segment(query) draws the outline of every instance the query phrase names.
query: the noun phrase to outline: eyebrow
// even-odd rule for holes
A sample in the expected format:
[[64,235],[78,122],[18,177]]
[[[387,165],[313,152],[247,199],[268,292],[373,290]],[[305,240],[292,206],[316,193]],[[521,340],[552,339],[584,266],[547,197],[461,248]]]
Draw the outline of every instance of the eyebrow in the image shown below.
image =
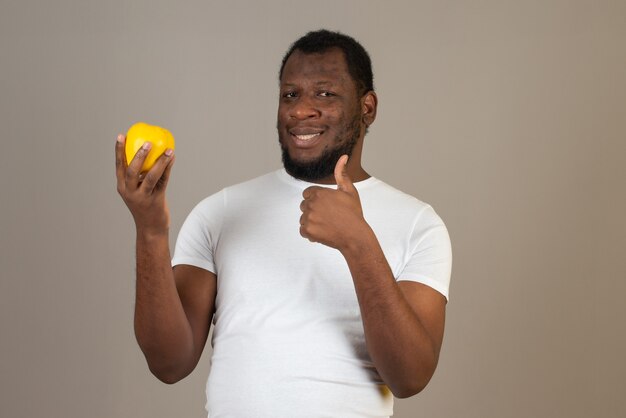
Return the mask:
[[[331,81],[324,80],[322,81],[318,81],[314,83],[317,86],[333,86],[336,84]],[[297,86],[297,84],[286,82],[282,84],[282,85],[286,87],[293,87]]]

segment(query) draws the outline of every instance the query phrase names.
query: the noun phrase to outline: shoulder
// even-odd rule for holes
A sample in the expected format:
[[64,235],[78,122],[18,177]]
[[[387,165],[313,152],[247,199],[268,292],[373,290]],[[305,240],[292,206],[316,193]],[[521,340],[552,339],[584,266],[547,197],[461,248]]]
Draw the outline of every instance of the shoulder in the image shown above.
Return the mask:
[[219,191],[202,199],[198,204],[198,206],[205,206],[216,200],[223,200],[231,196],[237,196],[253,194],[255,193],[275,186],[277,182],[277,176],[275,171],[261,175],[257,177],[240,182],[223,188]]
[[203,214],[214,214],[238,203],[241,204],[250,200],[257,199],[271,192],[275,192],[279,187],[279,182],[277,172],[275,171],[229,186],[225,187],[215,193],[204,198],[196,204],[196,206],[192,209],[192,213]]
[[225,188],[222,191],[226,199],[237,198],[249,198],[275,190],[279,185],[278,173],[274,171],[262,175]]
[[443,222],[431,205],[376,178],[372,184],[359,191],[363,203],[369,210],[380,211],[385,213],[389,217],[397,217],[414,220],[418,219],[423,223],[443,225]]

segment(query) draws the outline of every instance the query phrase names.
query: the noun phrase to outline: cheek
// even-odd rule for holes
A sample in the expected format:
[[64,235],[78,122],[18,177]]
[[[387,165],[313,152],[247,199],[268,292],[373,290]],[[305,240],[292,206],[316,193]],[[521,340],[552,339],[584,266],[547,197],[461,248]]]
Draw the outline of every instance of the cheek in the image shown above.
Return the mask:
[[280,101],[277,107],[277,114],[279,119],[282,118],[286,117],[286,114],[287,116],[289,110],[289,106],[281,102],[283,101]]
[[279,127],[279,128],[284,126],[287,119],[285,116],[285,112],[283,111],[279,108],[277,114],[277,127]]
[[354,129],[355,117],[360,119],[360,115],[352,113],[342,112],[336,116],[336,124],[339,130],[346,132]]
[[344,111],[338,110],[334,110],[332,111],[326,111],[324,114],[324,118],[328,124],[336,129],[342,129],[341,127],[345,124],[346,120],[346,115]]

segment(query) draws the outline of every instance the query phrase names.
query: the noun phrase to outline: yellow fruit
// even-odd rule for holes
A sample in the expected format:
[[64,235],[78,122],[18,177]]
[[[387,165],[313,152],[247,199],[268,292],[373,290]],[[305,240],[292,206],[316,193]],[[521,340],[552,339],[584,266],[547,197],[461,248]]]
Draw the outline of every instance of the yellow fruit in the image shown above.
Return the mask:
[[175,146],[174,136],[166,129],[161,127],[139,122],[131,126],[127,133],[125,149],[127,161],[130,164],[135,155],[145,142],[151,142],[152,146],[144,161],[141,172],[146,172],[150,169],[165,150],[169,148],[173,150]]

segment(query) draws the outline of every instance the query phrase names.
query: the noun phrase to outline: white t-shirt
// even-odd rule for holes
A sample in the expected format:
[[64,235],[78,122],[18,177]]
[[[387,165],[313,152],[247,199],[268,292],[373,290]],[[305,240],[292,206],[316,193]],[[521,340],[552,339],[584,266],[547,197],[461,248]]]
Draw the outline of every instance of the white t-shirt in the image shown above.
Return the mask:
[[[259,418],[388,417],[393,413],[393,396],[377,372],[366,350],[363,327],[353,282],[345,260],[339,251],[318,243],[312,243],[299,235],[300,204],[303,190],[314,184],[294,179],[282,169],[241,184],[227,188],[201,201],[190,213],[179,233],[172,264],[190,264],[217,274],[216,312],[214,316],[211,368],[206,388],[208,417],[212,418],[249,417]],[[354,184],[360,195],[365,219],[376,234],[395,278],[425,283],[447,297],[451,270],[451,246],[446,226],[430,206],[389,186],[375,177]]]

